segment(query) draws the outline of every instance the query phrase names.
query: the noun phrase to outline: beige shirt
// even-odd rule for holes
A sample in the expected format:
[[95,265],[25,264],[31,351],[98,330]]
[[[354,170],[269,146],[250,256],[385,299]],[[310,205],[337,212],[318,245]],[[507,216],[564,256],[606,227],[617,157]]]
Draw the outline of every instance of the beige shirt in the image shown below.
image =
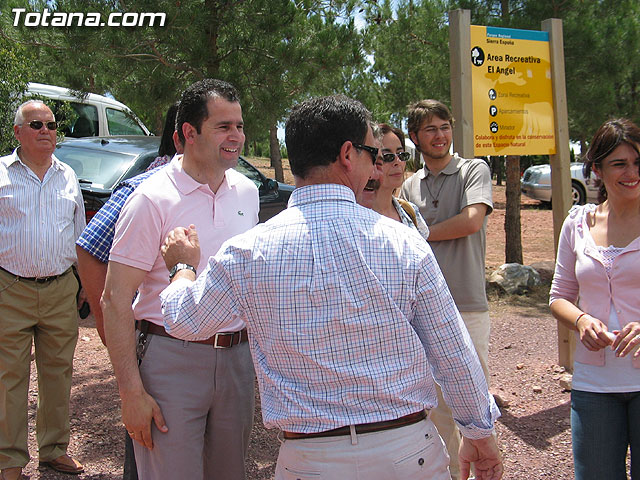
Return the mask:
[[[480,159],[464,159],[454,154],[448,165],[434,177],[426,167],[417,172],[403,183],[399,197],[417,204],[428,226],[439,223],[460,213],[462,209],[470,205],[481,203],[487,205],[487,215],[493,211],[490,170],[486,162]],[[477,232],[466,237],[451,240],[429,241],[458,309],[463,312],[488,311],[485,283],[486,216],[482,228]]]

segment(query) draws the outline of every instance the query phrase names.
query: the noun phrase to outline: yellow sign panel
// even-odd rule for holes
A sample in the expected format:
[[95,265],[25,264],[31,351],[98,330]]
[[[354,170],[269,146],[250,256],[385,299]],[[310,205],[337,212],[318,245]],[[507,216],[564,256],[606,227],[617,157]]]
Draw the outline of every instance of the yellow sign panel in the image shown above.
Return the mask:
[[471,26],[471,47],[474,137],[475,155],[515,155],[554,154],[556,150],[555,142],[549,41],[547,32],[480,26]]

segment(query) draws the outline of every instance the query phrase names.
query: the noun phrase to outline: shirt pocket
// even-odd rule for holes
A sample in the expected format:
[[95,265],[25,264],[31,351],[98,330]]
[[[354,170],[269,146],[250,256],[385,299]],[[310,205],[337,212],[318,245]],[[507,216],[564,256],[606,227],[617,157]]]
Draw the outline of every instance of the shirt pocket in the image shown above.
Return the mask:
[[55,204],[51,206],[50,213],[59,233],[61,233],[69,228],[73,229],[74,227],[75,210],[77,206],[74,196],[64,191],[59,191],[55,197]]

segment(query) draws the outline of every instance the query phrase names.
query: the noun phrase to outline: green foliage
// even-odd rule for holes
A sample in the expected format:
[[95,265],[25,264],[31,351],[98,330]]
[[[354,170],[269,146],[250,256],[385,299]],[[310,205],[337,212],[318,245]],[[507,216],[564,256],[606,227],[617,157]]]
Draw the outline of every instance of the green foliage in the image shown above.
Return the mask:
[[373,83],[372,91],[369,96],[370,105],[379,120],[389,120],[393,123],[400,123],[405,116],[406,108],[408,104],[424,98],[435,98],[448,103],[450,98],[449,87],[449,63],[447,3],[440,0],[426,1],[400,0],[394,12],[390,0],[385,0],[379,4],[371,4],[367,8],[368,25],[364,33],[368,52],[374,59],[371,71]]
[[[17,28],[8,26],[5,18],[4,31],[17,42],[29,45],[38,61],[40,74],[36,80],[97,93],[109,92],[132,108],[152,129],[159,130],[166,110],[189,84],[206,77],[218,78],[232,82],[241,93],[247,132],[250,138],[267,138],[269,126],[280,120],[295,101],[311,93],[323,93],[342,88],[339,71],[345,63],[356,64],[362,61],[357,34],[350,16],[352,5],[342,1],[327,3],[320,0],[253,0],[238,2],[227,0],[197,0],[186,2],[171,0],[130,0],[126,2],[101,0],[31,0],[28,9],[41,12],[45,7],[62,12],[101,12],[105,19],[110,12],[165,12],[166,26],[114,28]],[[8,0],[11,6],[28,2],[16,0]]]
[[26,89],[26,85],[29,79],[30,72],[30,68],[29,64],[24,57],[21,48],[16,48],[0,36],[0,69],[3,73],[3,77],[0,83],[0,155],[4,155],[10,152],[18,145],[13,133],[13,123],[16,109],[21,102],[21,95]]
[[[110,93],[131,107],[153,131],[160,131],[165,111],[187,85],[206,76],[225,79],[237,86],[242,96],[247,134],[251,140],[266,141],[270,127],[281,120],[293,104],[309,96],[343,92],[366,103],[378,120],[403,126],[407,104],[422,98],[436,98],[450,105],[448,11],[458,8],[470,9],[472,24],[540,30],[543,19],[560,17],[563,21],[570,135],[573,140],[588,141],[599,124],[610,116],[626,116],[640,122],[640,63],[634,60],[640,55],[640,3],[633,0],[567,0],[551,2],[532,0],[248,0],[242,2],[227,0],[55,0],[4,0],[0,18],[1,62],[13,64],[2,69],[8,79],[0,88],[17,92],[21,86],[8,85],[21,79],[54,84],[94,93]],[[107,28],[87,27],[41,28],[13,27],[11,9],[17,5],[31,11],[100,12],[105,16],[112,12],[165,12],[166,26]]]
[[448,24],[446,12],[459,8],[471,10],[471,24],[539,30],[544,19],[559,18],[563,21],[566,85],[571,139],[587,141],[603,121],[612,116],[627,116],[636,122],[640,122],[640,63],[633,60],[640,55],[640,3],[632,0],[565,0],[561,2],[541,2],[537,0],[402,0],[392,3],[388,0],[369,4],[366,10],[369,24],[365,32],[367,53],[375,58],[372,68],[361,79],[368,86],[358,86],[359,91],[366,91],[367,102],[380,118],[401,126],[405,117],[405,104],[423,98],[436,98],[449,104]]

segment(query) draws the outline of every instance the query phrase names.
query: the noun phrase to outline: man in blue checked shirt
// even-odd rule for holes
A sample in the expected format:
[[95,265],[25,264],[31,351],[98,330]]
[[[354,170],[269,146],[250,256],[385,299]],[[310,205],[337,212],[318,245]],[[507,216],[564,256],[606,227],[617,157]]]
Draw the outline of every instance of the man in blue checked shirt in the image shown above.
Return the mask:
[[[444,445],[424,411],[437,405],[434,379],[441,387],[464,437],[459,454],[463,478],[467,479],[473,461],[477,479],[500,479],[504,468],[492,432],[499,412],[489,392],[477,355],[429,246],[415,231],[356,203],[370,177],[380,175],[373,166],[379,154],[370,124],[370,113],[358,102],[340,95],[307,101],[294,108],[286,126],[286,142],[296,186],[286,211],[225,243],[198,278],[189,268],[180,269],[162,295],[165,328],[175,337],[194,340],[207,337],[238,317],[247,319],[250,345],[259,382],[265,427],[282,429],[282,439],[275,479],[310,477],[361,479],[449,479],[448,458]],[[162,248],[167,268],[180,264],[196,265],[200,254],[196,227],[173,229]]]
[[125,181],[119,184],[109,199],[90,221],[76,242],[76,252],[78,256],[78,271],[93,314],[96,321],[96,328],[103,344],[106,344],[105,340],[102,311],[100,307],[100,299],[104,286],[109,256],[114,236],[116,222],[127,199],[140,184],[147,178],[164,167],[163,164]]

